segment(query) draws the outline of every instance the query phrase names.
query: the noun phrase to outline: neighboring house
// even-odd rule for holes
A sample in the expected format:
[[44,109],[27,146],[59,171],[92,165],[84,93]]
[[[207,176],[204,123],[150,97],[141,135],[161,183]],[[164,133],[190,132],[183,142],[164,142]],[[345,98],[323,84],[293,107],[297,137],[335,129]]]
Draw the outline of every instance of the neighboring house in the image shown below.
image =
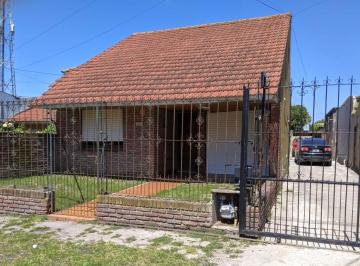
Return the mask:
[[49,125],[51,123],[55,123],[56,117],[56,110],[50,110],[43,108],[39,108],[33,107],[35,108],[29,108],[16,114],[8,119],[9,122],[13,122],[16,126],[23,126],[24,130],[32,132],[37,132],[45,130]]
[[17,113],[26,109],[33,98],[27,98],[19,97],[9,94],[5,92],[0,92],[0,122],[4,121],[13,116]]
[[338,108],[334,107],[326,114],[324,128],[324,136],[328,144],[332,146],[332,155],[335,160],[336,150],[336,142],[337,144],[336,138],[337,134],[336,133],[336,124],[337,118],[336,120],[337,114],[337,112]]
[[[57,110],[56,126],[57,130],[56,140],[61,157],[57,158],[56,172],[71,171],[78,173],[99,175],[98,164],[103,164],[102,174],[112,176],[133,176],[153,178],[162,177],[202,179],[214,176],[233,175],[240,162],[241,106],[243,85],[250,85],[251,107],[258,97],[258,84],[261,72],[266,72],[271,83],[267,93],[267,105],[266,110],[268,151],[266,175],[283,176],[286,170],[288,151],[290,33],[291,18],[289,14],[267,17],[134,34],[80,66],[69,70],[36,101],[39,106]],[[255,140],[254,114],[251,110],[249,117],[249,141]],[[254,148],[249,144],[248,163],[254,164]]]
[[325,125],[326,133],[328,142],[332,145],[334,154],[337,158],[337,161],[355,169],[360,169],[360,133],[359,135],[360,127],[360,96],[352,96],[347,98],[339,108],[334,108],[328,112],[326,116]]
[[13,115],[19,109],[15,108],[18,107],[12,103],[19,100],[19,98],[10,94],[3,92],[0,91],[0,122],[5,120],[9,117]]

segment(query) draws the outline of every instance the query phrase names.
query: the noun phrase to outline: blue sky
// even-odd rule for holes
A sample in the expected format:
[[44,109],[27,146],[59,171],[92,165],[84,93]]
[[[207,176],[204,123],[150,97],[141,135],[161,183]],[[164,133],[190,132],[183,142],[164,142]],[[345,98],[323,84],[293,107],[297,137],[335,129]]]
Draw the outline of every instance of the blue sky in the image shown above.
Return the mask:
[[[35,96],[45,91],[50,83],[54,82],[60,75],[60,70],[79,65],[132,33],[216,22],[271,15],[281,12],[289,12],[293,13],[291,53],[291,73],[293,81],[301,81],[302,77],[310,81],[316,76],[321,83],[328,75],[334,81],[340,74],[345,82],[353,75],[360,78],[359,71],[360,53],[358,48],[360,43],[359,22],[360,1],[314,0],[293,1],[261,0],[265,5],[256,0],[94,0],[64,0],[60,1],[38,0],[14,0],[11,7],[16,27],[15,46],[15,65],[18,69],[51,73],[45,74],[21,71],[16,72],[18,95]],[[277,11],[266,6],[274,7]],[[316,111],[318,117],[322,116]]]

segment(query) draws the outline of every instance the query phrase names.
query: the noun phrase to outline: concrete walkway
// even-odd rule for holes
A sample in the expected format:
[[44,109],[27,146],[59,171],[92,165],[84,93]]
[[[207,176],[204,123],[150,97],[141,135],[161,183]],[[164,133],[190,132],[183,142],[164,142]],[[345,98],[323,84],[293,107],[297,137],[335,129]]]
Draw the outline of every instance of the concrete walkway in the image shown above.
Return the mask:
[[[87,221],[96,220],[96,200],[92,200],[90,201],[76,205],[70,208],[62,210],[52,214],[48,215],[49,220],[59,220],[82,221]],[[113,194],[121,195],[134,196],[151,196],[155,195],[164,190],[169,190],[181,185],[181,183],[169,182],[155,182],[151,181],[151,182],[142,183],[142,184],[122,190]]]
[[143,183],[142,184],[129,188],[126,189],[114,194],[124,195],[135,196],[153,196],[157,194],[162,191],[171,189],[175,188],[180,185],[181,185],[181,183],[171,182],[158,182],[153,181],[149,182]]

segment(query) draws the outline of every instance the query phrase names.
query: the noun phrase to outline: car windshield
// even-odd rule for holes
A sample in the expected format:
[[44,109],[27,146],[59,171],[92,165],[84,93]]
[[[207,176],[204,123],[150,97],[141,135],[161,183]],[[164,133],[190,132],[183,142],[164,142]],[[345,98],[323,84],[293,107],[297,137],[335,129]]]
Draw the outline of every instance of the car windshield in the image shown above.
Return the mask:
[[326,143],[324,139],[316,138],[310,138],[306,139],[302,139],[301,144],[304,145],[325,145]]

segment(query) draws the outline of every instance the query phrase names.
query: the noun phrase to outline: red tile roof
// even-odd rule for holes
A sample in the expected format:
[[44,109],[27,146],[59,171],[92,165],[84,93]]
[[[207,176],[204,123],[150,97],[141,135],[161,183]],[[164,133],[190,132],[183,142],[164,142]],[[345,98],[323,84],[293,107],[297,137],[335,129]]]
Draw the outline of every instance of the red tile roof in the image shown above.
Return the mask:
[[[12,117],[7,120],[9,121],[21,123],[42,123],[51,121],[55,121],[56,117],[56,110],[49,110],[41,108],[30,108],[28,109],[23,111],[16,114]],[[51,114],[50,118],[49,114]]]
[[167,100],[201,98],[236,97],[242,95],[241,89],[246,83],[257,84],[261,71],[267,72],[272,85],[269,93],[276,94],[285,60],[291,20],[291,14],[284,14],[268,17],[221,23],[143,33],[134,34],[80,66],[69,70],[66,74],[53,84],[48,91],[41,96],[38,100],[51,104],[71,102],[78,103],[97,101],[155,100]]

